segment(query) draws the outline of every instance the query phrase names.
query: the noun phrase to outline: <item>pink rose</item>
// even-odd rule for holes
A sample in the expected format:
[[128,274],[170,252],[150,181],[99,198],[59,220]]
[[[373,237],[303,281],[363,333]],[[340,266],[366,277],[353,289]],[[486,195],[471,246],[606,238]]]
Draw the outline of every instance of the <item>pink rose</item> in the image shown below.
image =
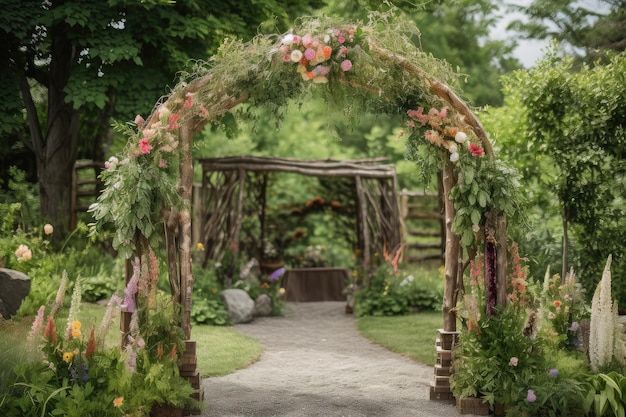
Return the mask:
[[352,67],[352,63],[351,61],[346,59],[347,60],[342,61],[340,65],[341,69],[345,72],[345,71],[349,71]]

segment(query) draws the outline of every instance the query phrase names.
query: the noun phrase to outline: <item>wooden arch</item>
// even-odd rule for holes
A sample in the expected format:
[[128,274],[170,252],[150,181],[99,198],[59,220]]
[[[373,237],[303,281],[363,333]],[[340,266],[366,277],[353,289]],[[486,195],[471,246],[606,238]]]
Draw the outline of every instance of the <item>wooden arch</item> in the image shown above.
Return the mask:
[[[363,26],[341,22],[315,19],[285,35],[262,36],[249,43],[226,42],[210,68],[194,78],[179,83],[165,100],[157,106],[146,122],[141,124],[134,146],[135,155],[141,155],[154,132],[161,132],[169,138],[177,134],[178,176],[178,195],[183,203],[176,207],[159,207],[152,210],[159,213],[164,224],[172,298],[181,305],[180,323],[186,337],[190,340],[191,330],[190,318],[193,287],[191,207],[193,180],[192,144],[194,136],[209,123],[219,122],[223,116],[241,103],[277,105],[287,102],[283,96],[301,92],[306,84],[312,90],[323,87],[314,84],[317,75],[296,71],[296,66],[287,67],[288,60],[284,52],[286,38],[293,40],[295,34],[314,33],[322,39],[342,30],[358,38],[351,50],[355,57],[354,62],[343,62],[333,61],[334,69],[318,80],[336,86],[338,91],[353,89],[360,100],[370,100],[380,104],[380,108],[406,111],[419,103],[426,103],[435,108],[445,107],[465,133],[472,133],[480,143],[487,158],[493,158],[493,148],[481,123],[466,103],[440,78],[443,66],[433,64],[433,58],[420,51],[410,40],[416,29],[407,36],[402,31],[405,27],[380,16],[371,23]],[[459,181],[459,172],[446,153],[442,163],[445,222],[445,286],[442,310],[444,332],[456,332],[455,308],[463,280],[463,273],[471,254],[464,256],[460,238],[452,229],[457,212],[451,198],[451,191]],[[497,288],[497,303],[503,307],[506,299],[506,264],[505,219],[501,213],[479,213],[485,236],[485,250],[490,260],[484,264],[488,290]],[[137,240],[147,240],[137,227]],[[359,78],[350,75],[360,71],[364,75]],[[346,56],[340,46],[338,56]],[[333,100],[332,88],[326,90]],[[263,93],[274,88],[280,90]]]
[[[180,112],[178,131],[180,146],[179,168],[180,172],[179,194],[188,204],[173,215],[168,209],[164,211],[164,218],[170,281],[172,285],[172,297],[182,305],[181,325],[188,338],[191,331],[190,321],[191,303],[194,281],[191,265],[191,252],[192,248],[190,203],[192,199],[193,171],[192,145],[194,136],[202,130],[206,124],[216,121],[236,106],[249,100],[251,96],[247,90],[223,85],[210,70],[207,74],[188,83],[181,83],[161,106],[165,106],[173,113]],[[449,194],[458,181],[454,163],[446,159],[442,167],[445,226],[445,288],[442,308],[444,331],[456,331],[456,320],[455,309],[465,267],[459,236],[452,231],[456,210]],[[460,116],[480,141],[487,156],[493,158],[493,147],[480,121],[465,102],[448,86],[410,60],[389,50],[379,47],[374,40],[368,38],[370,54],[385,62],[404,77],[420,79],[431,95],[447,105]],[[498,283],[498,304],[504,305],[506,297],[505,286],[506,263],[505,218],[495,213],[485,227],[485,235],[490,237],[497,247],[497,267],[492,272]],[[184,108],[189,96],[204,97],[201,111],[194,107]],[[160,122],[158,107],[146,124],[147,129]]]

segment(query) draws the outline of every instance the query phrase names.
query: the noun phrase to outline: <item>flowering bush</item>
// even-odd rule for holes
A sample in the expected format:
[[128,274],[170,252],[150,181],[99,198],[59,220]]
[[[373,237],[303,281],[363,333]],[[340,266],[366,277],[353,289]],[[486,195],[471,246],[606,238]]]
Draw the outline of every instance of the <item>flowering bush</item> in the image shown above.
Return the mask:
[[576,282],[573,272],[567,275],[563,283],[559,274],[555,274],[551,279],[547,270],[544,282],[542,297],[543,310],[546,327],[544,330],[551,333],[557,337],[559,347],[564,349],[575,350],[581,346],[581,321],[589,316],[589,311],[585,299],[585,293],[584,289],[580,284]]
[[[165,403],[177,406],[197,406],[190,396],[193,390],[188,382],[179,376],[178,359],[182,349],[184,336],[176,321],[177,315],[169,297],[159,297],[154,286],[157,270],[153,268],[142,273],[140,268],[135,270],[139,275],[134,282],[141,291],[138,295],[142,302],[150,300],[146,308],[134,309],[128,298],[123,300],[115,295],[110,300],[100,326],[87,329],[76,318],[80,310],[82,289],[79,280],[74,284],[67,321],[61,326],[55,315],[64,304],[64,296],[69,286],[67,275],[63,275],[55,299],[45,319],[45,306],[40,306],[28,338],[28,346],[32,347],[34,359],[15,365],[10,382],[5,382],[7,389],[0,394],[0,402],[7,415],[35,416],[46,415],[81,416],[90,415],[147,417],[155,404]],[[133,311],[130,334],[125,349],[106,347],[106,336],[121,306]]]
[[[508,290],[509,301],[505,309],[492,315],[486,314],[487,304],[484,274],[483,258],[479,253],[471,263],[467,292],[459,309],[459,316],[465,325],[460,337],[459,345],[455,348],[454,374],[451,380],[451,385],[456,397],[482,396],[492,405],[497,402],[509,405],[521,400],[519,388],[526,386],[537,370],[544,367],[540,341],[537,337],[539,322],[534,309],[535,299],[532,289],[526,280],[526,270],[521,263],[521,258],[514,256],[512,264],[513,278],[509,280],[512,284]],[[517,248],[513,245],[514,254]]]

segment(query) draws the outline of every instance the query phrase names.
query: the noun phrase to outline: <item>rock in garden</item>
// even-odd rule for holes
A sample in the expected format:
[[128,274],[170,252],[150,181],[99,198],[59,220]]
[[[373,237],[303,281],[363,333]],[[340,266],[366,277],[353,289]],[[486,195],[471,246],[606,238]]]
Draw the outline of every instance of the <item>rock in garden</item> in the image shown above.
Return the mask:
[[250,297],[246,291],[239,289],[225,289],[221,294],[225,302],[229,317],[233,324],[246,323],[251,322],[254,316],[255,301]]
[[272,300],[270,296],[266,294],[260,294],[255,301],[254,316],[268,316],[272,314]]
[[8,319],[15,315],[20,307],[23,300],[29,293],[31,285],[30,278],[22,272],[4,268],[0,268],[0,314],[4,319]]

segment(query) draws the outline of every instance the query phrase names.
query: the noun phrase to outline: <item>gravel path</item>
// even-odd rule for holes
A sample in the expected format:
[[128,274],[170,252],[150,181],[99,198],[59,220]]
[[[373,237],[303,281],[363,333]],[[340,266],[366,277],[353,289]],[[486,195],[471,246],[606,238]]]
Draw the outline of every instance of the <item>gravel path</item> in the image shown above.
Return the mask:
[[458,416],[455,406],[429,400],[429,384],[433,377],[433,368],[413,361],[372,343],[357,333],[353,315],[344,314],[345,302],[308,302],[304,303],[287,303],[284,317],[257,318],[251,324],[235,325],[236,329],[259,340],[266,349],[259,361],[244,369],[226,376],[203,379],[202,384],[207,407],[201,416],[235,417],[304,416],[342,416],[347,417],[370,416],[392,417],[396,416],[441,417]]

